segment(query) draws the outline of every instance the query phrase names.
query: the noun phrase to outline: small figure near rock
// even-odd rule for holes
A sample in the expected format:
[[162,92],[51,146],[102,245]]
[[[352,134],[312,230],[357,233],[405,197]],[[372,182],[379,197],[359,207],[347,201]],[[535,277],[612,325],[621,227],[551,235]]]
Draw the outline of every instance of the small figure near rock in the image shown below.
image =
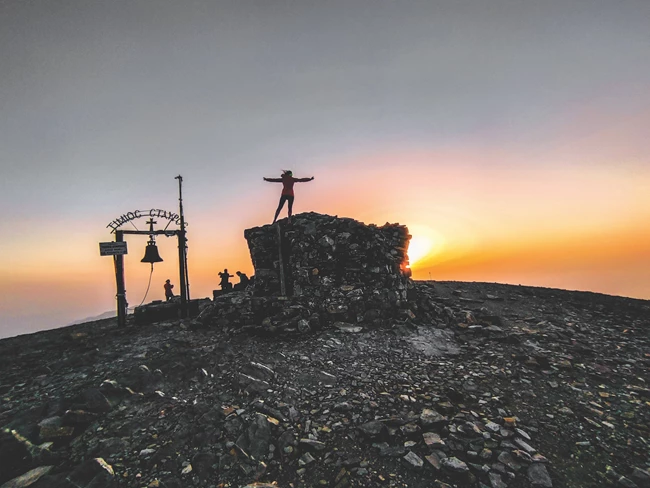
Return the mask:
[[164,285],[164,286],[166,301],[170,301],[174,296],[172,289],[173,289],[174,285],[170,283],[170,279],[167,279]]
[[224,271],[218,273],[221,279],[220,284],[221,288],[224,293],[232,290],[232,283],[229,282],[229,278],[234,277],[234,275],[230,275],[227,269],[224,269]]
[[280,200],[274,216],[273,223],[275,223],[285,202],[288,202],[288,220],[291,221],[293,203],[294,201],[294,194],[293,187],[295,182],[308,182],[314,180],[314,177],[306,178],[294,178],[291,170],[284,170],[280,178],[269,178],[263,177],[264,181],[283,183],[283,188]]
[[239,283],[235,284],[233,289],[236,291],[241,291],[245,290],[248,286],[250,282],[250,281],[246,274],[239,271],[237,271],[236,274],[239,277],[240,281]]

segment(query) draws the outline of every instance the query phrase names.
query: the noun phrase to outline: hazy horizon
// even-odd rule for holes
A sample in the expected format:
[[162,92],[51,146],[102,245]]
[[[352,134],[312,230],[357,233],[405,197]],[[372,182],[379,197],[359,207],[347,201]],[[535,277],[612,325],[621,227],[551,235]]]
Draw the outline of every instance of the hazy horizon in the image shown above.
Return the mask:
[[[263,1],[75,0],[42,2],[0,1],[0,199],[4,237],[0,243],[0,338],[103,313],[114,308],[115,286],[112,259],[99,256],[98,242],[113,240],[106,224],[129,210],[156,208],[177,212],[177,174],[184,176],[185,213],[188,223],[191,297],[210,297],[222,268],[253,272],[242,230],[271,221],[280,190],[261,178],[278,176],[282,168],[316,180],[296,186],[295,212],[311,211],[349,217],[368,223],[400,222],[410,228],[419,257],[413,264],[414,278],[498,282],[590,291],[650,299],[650,114],[650,1],[632,0],[617,3],[595,0],[551,0],[544,2],[458,0]],[[127,237],[126,297],[132,306],[143,300],[150,267],[140,263],[147,238]],[[148,300],[163,298],[164,279],[178,283],[175,238],[157,239],[164,262],[156,265]]]
[[[73,319],[66,323],[53,323],[47,324],[43,323],[36,325],[33,329],[21,330],[17,330],[11,329],[9,335],[6,334],[7,329],[0,327],[0,340],[21,335],[26,335],[48,330],[50,330],[78,325],[94,321],[116,317],[116,310],[106,310],[89,316]],[[436,279],[432,277],[427,277],[430,272],[426,269],[419,269],[414,274],[420,278],[412,278],[418,281],[456,282],[463,283],[483,283],[500,284],[510,286],[517,286],[536,287],[554,289],[573,292],[587,292],[633,299],[649,300],[648,298],[638,297],[632,297],[621,295],[611,294],[588,290],[559,288],[551,286],[538,285],[534,285],[523,283],[513,283],[482,281],[464,280],[448,280]],[[207,296],[198,297],[194,296],[191,298],[212,298]],[[133,313],[133,308],[129,308],[129,315]],[[164,298],[157,298],[158,301],[164,301]],[[144,303],[149,303],[153,301],[148,299]],[[215,289],[220,289],[217,285]]]

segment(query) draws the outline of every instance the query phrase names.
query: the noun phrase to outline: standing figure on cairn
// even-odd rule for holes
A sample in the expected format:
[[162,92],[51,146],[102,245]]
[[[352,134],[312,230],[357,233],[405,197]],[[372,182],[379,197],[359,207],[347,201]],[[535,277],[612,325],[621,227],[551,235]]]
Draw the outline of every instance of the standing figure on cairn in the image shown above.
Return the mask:
[[263,177],[264,181],[282,183],[283,187],[278,207],[277,207],[273,221],[273,225],[275,223],[284,205],[285,201],[288,202],[288,220],[291,221],[293,203],[294,201],[294,194],[293,187],[295,182],[308,182],[314,180],[314,177],[306,178],[294,178],[291,170],[284,170],[280,178],[269,178]]

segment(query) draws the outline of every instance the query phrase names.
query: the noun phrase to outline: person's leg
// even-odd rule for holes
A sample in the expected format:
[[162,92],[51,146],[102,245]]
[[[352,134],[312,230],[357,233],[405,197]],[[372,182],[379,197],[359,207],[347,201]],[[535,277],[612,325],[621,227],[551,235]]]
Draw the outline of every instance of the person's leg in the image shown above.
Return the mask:
[[282,195],[280,199],[279,203],[274,216],[273,223],[275,223],[280,213],[280,212],[284,205],[285,200],[286,202],[287,197],[286,195]]
[[288,203],[288,213],[289,221],[291,221],[292,213],[292,209],[294,200],[294,196],[289,196],[287,197]]

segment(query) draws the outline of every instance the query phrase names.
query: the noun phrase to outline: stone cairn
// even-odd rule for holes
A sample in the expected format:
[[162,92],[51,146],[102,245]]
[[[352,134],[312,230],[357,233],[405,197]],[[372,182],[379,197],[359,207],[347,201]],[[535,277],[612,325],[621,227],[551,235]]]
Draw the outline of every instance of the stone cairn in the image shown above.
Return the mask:
[[408,244],[411,237],[406,227],[396,224],[387,224],[383,226],[367,225],[350,218],[340,218],[311,212],[294,216],[291,223],[283,220],[275,224],[247,229],[244,234],[247,239],[255,272],[253,290],[229,293],[216,298],[212,306],[206,309],[197,320],[203,325],[251,329],[261,332],[303,332],[324,327],[332,327],[352,331],[364,326],[377,327],[388,325],[390,321],[408,315],[407,294],[412,285],[407,255]]

